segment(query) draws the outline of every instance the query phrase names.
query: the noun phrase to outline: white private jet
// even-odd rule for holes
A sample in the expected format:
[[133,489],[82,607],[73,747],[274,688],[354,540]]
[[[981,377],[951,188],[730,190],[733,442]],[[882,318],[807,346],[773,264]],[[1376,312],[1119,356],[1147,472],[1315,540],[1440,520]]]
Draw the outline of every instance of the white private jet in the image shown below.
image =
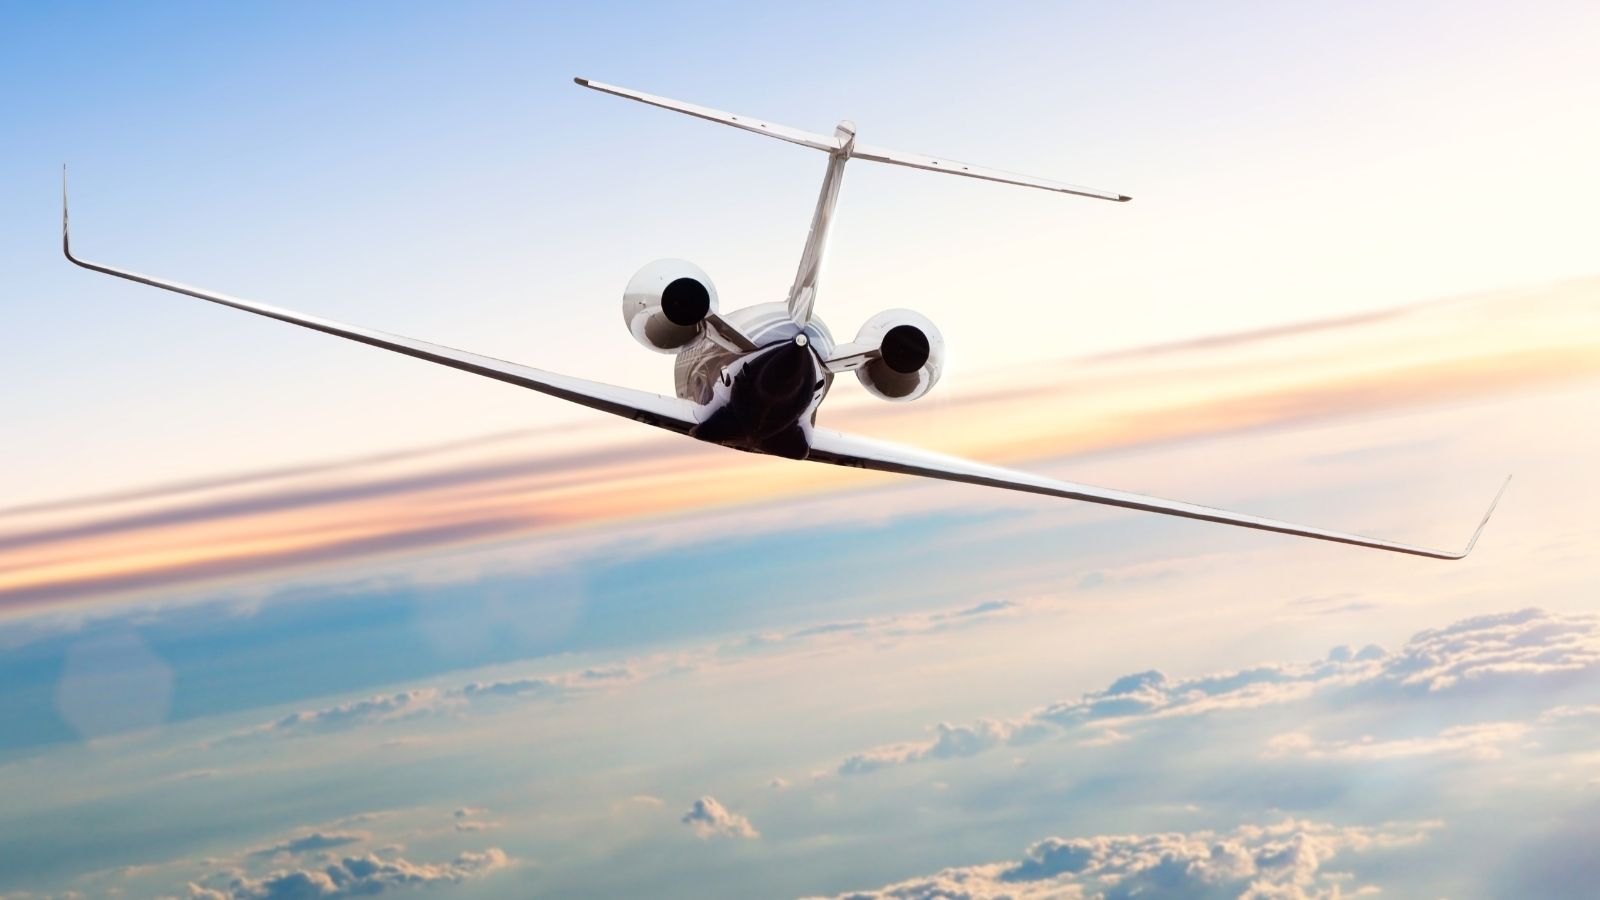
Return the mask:
[[945,356],[942,335],[926,317],[906,309],[891,309],[871,317],[851,343],[838,344],[813,312],[824,249],[846,162],[861,159],[1118,202],[1129,196],[858,143],[852,122],[840,122],[832,135],[817,134],[580,78],[578,85],[826,152],[828,164],[798,271],[786,302],[758,304],[722,315],[712,280],[692,263],[670,259],[648,263],[627,283],[622,304],[623,317],[634,338],[650,350],[677,355],[675,398],[562,375],[396,335],[340,323],[80,259],[71,251],[63,174],[63,252],[72,263],[91,270],[243,310],[513,384],[698,439],[749,452],[983,485],[1439,559],[1461,559],[1471,552],[1499,499],[1499,493],[1463,551],[1442,551],[1045,477],[815,427],[814,417],[836,374],[853,371],[867,391],[892,401],[920,398],[937,383]]

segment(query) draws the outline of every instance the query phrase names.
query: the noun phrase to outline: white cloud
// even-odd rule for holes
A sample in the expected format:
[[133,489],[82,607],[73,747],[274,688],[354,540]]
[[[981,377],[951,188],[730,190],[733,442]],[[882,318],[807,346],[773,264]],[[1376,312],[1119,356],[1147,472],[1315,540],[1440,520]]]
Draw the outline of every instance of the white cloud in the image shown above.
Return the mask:
[[479,832],[501,827],[502,822],[485,818],[489,812],[486,808],[464,807],[456,810],[452,814],[452,826],[455,831],[464,833]]
[[[856,775],[906,763],[974,755],[999,746],[1021,744],[1055,733],[1090,730],[1079,744],[1096,747],[1126,738],[1130,730],[1154,720],[1281,705],[1341,691],[1393,699],[1508,686],[1529,680],[1571,677],[1600,670],[1600,615],[1558,615],[1536,609],[1471,618],[1444,628],[1420,632],[1393,654],[1371,645],[1357,653],[1337,646],[1326,659],[1309,663],[1277,663],[1187,679],[1175,679],[1155,670],[1126,675],[1102,690],[1047,706],[1017,719],[981,719],[969,725],[937,724],[931,739],[886,745],[848,755],[836,769],[840,775]],[[1316,745],[1328,756],[1375,758],[1433,753],[1490,754],[1501,744],[1521,736],[1512,723],[1482,723],[1449,730],[1431,738]],[[1295,749],[1296,738],[1288,737],[1272,751],[1280,755]]]
[[255,856],[271,856],[279,854],[297,854],[324,850],[361,842],[368,839],[369,835],[359,832],[315,831],[251,852]]
[[1420,632],[1395,656],[1385,661],[1384,676],[1407,686],[1421,687],[1431,691],[1519,678],[1580,672],[1600,665],[1600,615],[1561,616],[1530,608],[1518,612],[1474,617],[1444,628]]
[[1600,718],[1600,705],[1563,705],[1548,709],[1540,715],[1538,721],[1542,724],[1548,724],[1593,718]]
[[323,708],[294,712],[275,721],[229,735],[225,740],[232,741],[261,736],[293,736],[324,733],[342,730],[365,724],[405,720],[432,713],[448,700],[444,693],[434,688],[418,688],[385,695],[379,695]]
[[298,711],[271,722],[231,734],[224,740],[235,741],[258,737],[289,737],[336,732],[362,726],[407,720],[462,708],[467,704],[506,699],[555,699],[573,694],[627,684],[637,677],[633,670],[623,667],[587,669],[553,675],[489,681],[474,681],[453,689],[420,688],[362,699],[313,710]]
[[759,833],[746,817],[731,812],[713,797],[705,796],[695,801],[688,812],[682,816],[681,822],[691,827],[700,838],[724,837],[746,839],[759,838]]
[[747,646],[759,647],[806,641],[831,642],[870,640],[877,641],[939,633],[978,625],[1021,613],[1029,603],[1005,600],[992,600],[971,605],[919,613],[910,613],[817,623],[785,632],[773,631],[749,635],[744,642]]
[[859,774],[890,766],[926,759],[947,759],[972,756],[1007,743],[1023,743],[1035,723],[1025,721],[1007,721],[981,719],[969,725],[936,724],[934,739],[929,742],[896,744],[854,754],[846,759],[839,768],[840,774]]
[[1501,758],[1504,745],[1524,740],[1531,728],[1528,724],[1516,722],[1492,722],[1445,728],[1436,735],[1386,740],[1378,740],[1368,735],[1356,740],[1318,742],[1305,732],[1292,732],[1277,736],[1269,741],[1264,754],[1269,757],[1300,757],[1309,759],[1376,760],[1426,756],[1448,756],[1482,760]]
[[497,847],[480,852],[465,852],[448,862],[435,864],[415,863],[397,856],[384,858],[371,853],[345,857],[320,868],[278,870],[261,877],[251,877],[242,873],[221,873],[188,885],[189,896],[198,900],[304,900],[308,898],[338,898],[375,895],[397,888],[444,883],[457,883],[505,868],[512,863],[510,858]]
[[634,679],[635,673],[626,667],[587,668],[578,672],[546,676],[483,682],[472,682],[452,692],[451,696],[470,700],[491,697],[553,697],[579,690],[624,684]]
[[[1270,826],[1243,826],[1233,831],[1100,836],[1085,838],[1047,838],[1030,846],[1021,860],[947,869],[931,876],[916,878],[875,890],[838,895],[854,900],[1043,900],[1047,898],[1238,898],[1298,900],[1347,896],[1347,874],[1326,869],[1326,864],[1339,856],[1402,848],[1423,841],[1435,823],[1370,827],[1344,827],[1307,821],[1289,820]],[[1367,892],[1376,886],[1360,885],[1353,893]]]

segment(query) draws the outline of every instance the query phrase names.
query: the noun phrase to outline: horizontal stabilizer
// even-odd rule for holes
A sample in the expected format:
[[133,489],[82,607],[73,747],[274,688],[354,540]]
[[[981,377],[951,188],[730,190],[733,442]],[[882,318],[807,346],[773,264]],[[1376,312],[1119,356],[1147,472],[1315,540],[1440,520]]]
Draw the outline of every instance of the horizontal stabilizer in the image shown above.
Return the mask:
[[961,162],[856,143],[851,152],[851,158],[869,160],[937,172],[943,172],[985,180],[1125,203],[1132,198],[1126,195],[968,164]]
[[957,161],[851,142],[851,134],[824,135],[624,88],[576,77],[577,84],[593,89],[804,146],[853,159],[860,159],[937,172],[942,172],[985,180],[1119,202],[1131,200],[1127,195],[973,165]]
[[834,137],[812,133],[747,117],[589,80],[581,77],[574,79],[575,83],[592,89],[712,121],[808,147],[830,152],[838,150],[841,142]]

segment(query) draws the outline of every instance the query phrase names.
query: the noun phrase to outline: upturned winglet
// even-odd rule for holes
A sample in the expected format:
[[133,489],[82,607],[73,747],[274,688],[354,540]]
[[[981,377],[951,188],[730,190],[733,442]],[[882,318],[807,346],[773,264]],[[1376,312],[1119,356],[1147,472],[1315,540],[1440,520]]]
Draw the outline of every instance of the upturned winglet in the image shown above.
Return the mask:
[[68,201],[67,165],[63,162],[62,169],[62,230],[63,252],[68,259],[74,261],[70,248]]
[[1512,476],[1508,475],[1486,511],[1483,517],[1466,546],[1460,553],[1450,558],[1457,559],[1464,558],[1471,553],[1487,525],[1494,512],[1497,505],[1511,481]]

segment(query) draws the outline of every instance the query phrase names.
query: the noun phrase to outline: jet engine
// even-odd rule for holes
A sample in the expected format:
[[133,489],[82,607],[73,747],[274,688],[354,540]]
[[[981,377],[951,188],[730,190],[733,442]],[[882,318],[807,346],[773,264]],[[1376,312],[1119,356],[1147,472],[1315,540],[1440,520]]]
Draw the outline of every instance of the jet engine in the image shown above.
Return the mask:
[[893,309],[874,315],[858,332],[854,345],[863,348],[877,348],[877,355],[856,370],[857,378],[868,391],[879,397],[894,401],[914,400],[927,393],[939,379],[944,360],[944,342],[941,334],[929,319],[911,310]]
[[718,311],[718,301],[715,288],[708,276],[697,266],[684,260],[665,259],[652,262],[640,269],[627,284],[621,310],[630,332],[641,345],[658,352],[675,353],[701,333],[701,324],[707,316]]

